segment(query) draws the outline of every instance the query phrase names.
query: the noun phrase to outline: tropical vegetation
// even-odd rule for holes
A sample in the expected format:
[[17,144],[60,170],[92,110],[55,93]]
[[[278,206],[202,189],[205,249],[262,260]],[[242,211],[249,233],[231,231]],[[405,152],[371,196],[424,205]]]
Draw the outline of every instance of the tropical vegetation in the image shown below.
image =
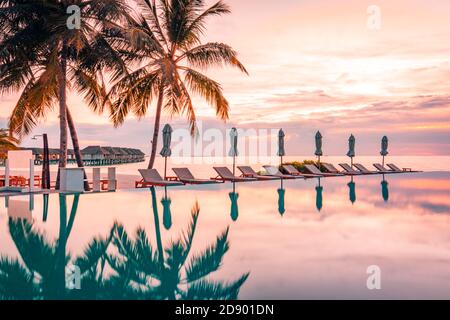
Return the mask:
[[[246,69],[238,59],[236,51],[224,43],[210,42],[202,44],[202,37],[206,31],[206,23],[208,18],[230,13],[230,7],[221,0],[208,8],[205,0],[137,0],[139,11],[137,17],[128,20],[125,28],[124,39],[127,44],[127,49],[138,56],[139,66],[115,82],[108,95],[111,117],[115,126],[121,125],[130,112],[140,119],[147,114],[150,104],[156,99],[155,121],[153,130],[152,147],[149,168],[153,167],[157,150],[161,114],[163,109],[172,115],[185,114],[190,122],[190,130],[193,136],[196,132],[196,114],[191,95],[197,95],[213,106],[218,117],[223,121],[229,118],[229,104],[219,83],[202,73],[211,67],[230,66],[238,68],[242,72],[247,73]],[[122,50],[124,44],[120,43]]]
[[[0,0],[0,23],[2,30],[0,37],[0,94],[21,93],[10,117],[9,130],[20,138],[30,133],[40,120],[44,119],[58,106],[60,137],[60,148],[59,167],[65,167],[67,163],[67,147],[68,141],[67,128],[69,128],[78,165],[83,166],[77,134],[72,116],[67,105],[67,92],[73,88],[83,95],[88,105],[98,111],[98,100],[91,98],[100,94],[102,90],[102,77],[100,73],[107,65],[110,70],[124,70],[123,59],[109,44],[104,35],[113,35],[119,29],[118,24],[127,15],[128,9],[125,0],[38,0],[32,1],[10,0]],[[69,13],[68,8],[75,4],[79,10],[79,26],[70,29],[68,25]]]

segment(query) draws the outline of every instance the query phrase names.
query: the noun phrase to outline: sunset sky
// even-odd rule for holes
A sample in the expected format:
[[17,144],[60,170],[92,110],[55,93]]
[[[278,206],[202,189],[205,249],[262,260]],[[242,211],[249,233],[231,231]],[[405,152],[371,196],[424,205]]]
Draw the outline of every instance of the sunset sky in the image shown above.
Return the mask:
[[[210,19],[206,41],[225,42],[237,50],[251,76],[246,76],[233,69],[212,69],[208,74],[221,83],[231,106],[231,120],[225,124],[215,119],[213,110],[200,100],[195,100],[199,118],[205,127],[284,128],[287,134],[287,153],[306,155],[313,153],[313,136],[320,129],[324,137],[324,153],[330,155],[345,155],[348,135],[352,133],[357,137],[357,153],[365,155],[378,155],[381,136],[387,134],[391,141],[391,155],[450,155],[450,24],[447,19],[450,14],[450,0],[370,0],[226,0],[232,8],[232,15]],[[80,98],[72,94],[68,104],[72,111],[83,147],[94,144],[139,147],[148,153],[153,121],[152,114],[140,121],[130,118],[120,129],[114,129],[108,121],[108,115],[99,116],[91,113]],[[58,146],[57,116],[53,114],[35,130],[36,134],[49,132],[52,146]],[[4,127],[18,95],[1,97],[0,127]],[[369,17],[367,10],[370,5],[377,5],[381,11],[381,30],[370,29],[367,24]],[[172,121],[175,128],[187,128],[186,119],[175,117]],[[25,139],[22,145],[33,146],[37,143]],[[171,120],[166,115],[162,121]]]

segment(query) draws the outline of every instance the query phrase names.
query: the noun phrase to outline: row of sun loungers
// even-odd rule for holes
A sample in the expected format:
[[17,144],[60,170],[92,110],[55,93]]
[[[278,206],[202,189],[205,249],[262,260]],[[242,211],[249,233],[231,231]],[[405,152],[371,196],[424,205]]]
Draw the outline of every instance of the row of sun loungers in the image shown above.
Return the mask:
[[242,176],[236,176],[226,167],[213,167],[218,176],[207,179],[199,179],[194,176],[188,168],[173,168],[176,177],[169,177],[165,179],[160,175],[156,169],[141,169],[139,171],[143,179],[135,183],[135,188],[141,188],[153,186],[176,186],[188,184],[196,185],[211,184],[229,182],[239,182],[262,181],[282,179],[302,179],[328,177],[349,176],[379,174],[385,174],[413,172],[410,168],[401,169],[394,164],[387,164],[389,169],[380,164],[373,164],[377,171],[372,171],[360,164],[354,164],[353,167],[347,164],[338,164],[343,170],[337,169],[334,165],[326,163],[321,163],[322,167],[327,171],[325,172],[320,171],[318,167],[312,164],[305,165],[305,169],[308,173],[299,172],[293,165],[282,165],[282,173],[277,166],[264,166],[266,174],[258,174],[251,166],[237,166]]

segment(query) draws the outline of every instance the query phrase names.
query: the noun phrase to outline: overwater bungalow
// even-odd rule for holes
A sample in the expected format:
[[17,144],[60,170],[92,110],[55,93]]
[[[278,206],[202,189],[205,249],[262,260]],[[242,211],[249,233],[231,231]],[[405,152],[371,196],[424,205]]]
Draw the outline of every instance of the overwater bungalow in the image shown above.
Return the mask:
[[102,165],[121,164],[137,162],[143,162],[145,159],[145,154],[141,150],[128,148],[114,147],[90,146],[82,150],[83,158],[85,162],[85,165]]

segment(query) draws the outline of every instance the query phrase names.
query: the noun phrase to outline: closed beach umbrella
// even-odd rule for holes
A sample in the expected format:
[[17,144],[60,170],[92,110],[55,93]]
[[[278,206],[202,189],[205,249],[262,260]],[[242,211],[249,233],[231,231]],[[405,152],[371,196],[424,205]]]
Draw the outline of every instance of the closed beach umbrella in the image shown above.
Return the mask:
[[285,189],[282,188],[277,190],[278,194],[278,210],[280,215],[284,215],[285,211]]
[[316,149],[315,154],[318,158],[318,161],[320,167],[320,158],[323,154],[322,147],[322,136],[320,132],[321,131],[318,131],[315,136],[315,141]]
[[167,176],[167,158],[171,156],[172,154],[171,147],[172,131],[173,133],[172,127],[168,124],[166,124],[163,130],[163,147],[160,153],[160,155],[164,157],[165,159],[165,164],[164,177],[166,180]]
[[235,175],[236,159],[236,158],[238,155],[238,151],[237,147],[238,141],[238,133],[236,128],[232,128],[230,132],[230,136],[231,148],[229,152],[229,156],[232,157],[233,157],[233,175]]
[[281,128],[278,135],[278,150],[277,155],[281,158],[280,161],[281,166],[283,163],[283,158],[286,154],[285,149],[285,141],[284,143],[285,134],[283,130]]
[[353,168],[353,159],[355,156],[355,148],[356,140],[352,133],[348,141],[349,143],[349,151],[347,152],[347,156],[351,158],[351,165]]
[[352,177],[352,180],[347,184],[349,188],[349,198],[352,204],[354,204],[356,201],[356,187],[355,183]]
[[388,202],[389,198],[389,194],[388,183],[384,178],[384,174],[383,177],[383,181],[381,182],[382,190],[382,196],[384,201],[387,202]]
[[386,136],[385,135],[382,139],[381,146],[381,150],[380,154],[382,155],[382,163],[384,167],[385,160],[385,156],[387,156],[389,154],[388,149],[388,137]]

